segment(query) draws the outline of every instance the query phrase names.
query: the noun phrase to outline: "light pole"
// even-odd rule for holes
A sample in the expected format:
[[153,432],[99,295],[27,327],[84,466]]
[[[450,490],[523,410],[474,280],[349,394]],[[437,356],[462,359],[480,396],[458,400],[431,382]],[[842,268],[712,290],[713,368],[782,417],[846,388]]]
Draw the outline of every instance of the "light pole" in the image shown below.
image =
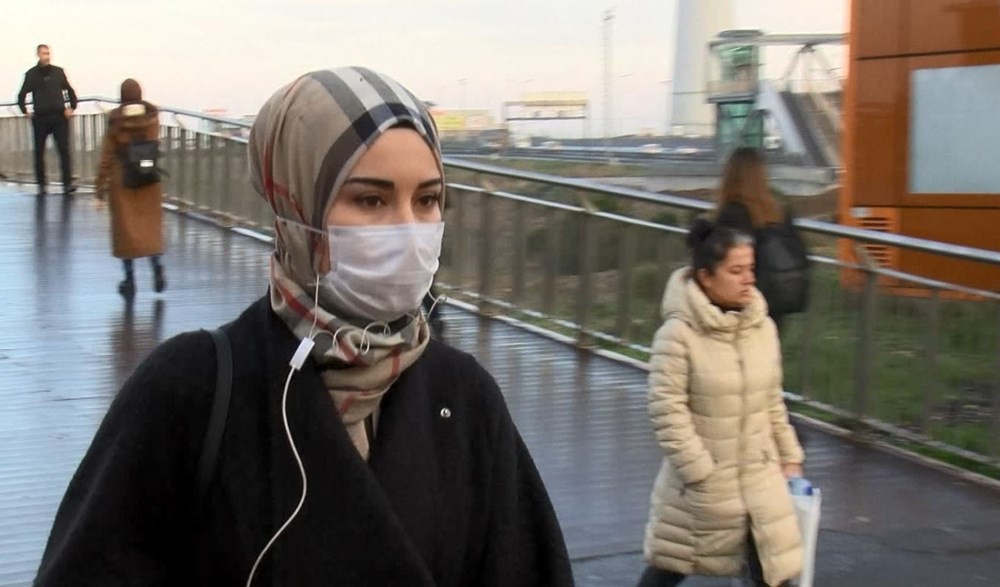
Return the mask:
[[669,137],[671,134],[671,125],[670,116],[672,105],[671,91],[673,80],[671,79],[667,79],[660,82],[663,85],[665,90],[664,95],[665,111],[664,132],[664,137]]
[[[619,112],[628,113],[627,99],[627,85],[623,83],[621,85],[623,89],[623,98],[620,102]],[[623,114],[622,124],[619,125],[617,132],[625,135],[627,126],[626,123],[626,115]],[[633,72],[617,75],[617,80],[624,80],[634,76]]]
[[612,133],[612,119],[613,115],[612,94],[613,75],[612,62],[613,55],[612,46],[612,40],[613,22],[615,17],[614,13],[614,9],[608,9],[603,15],[604,54],[603,58],[604,62],[604,104],[605,108],[604,117],[604,129],[605,143],[608,159],[612,159],[610,148],[610,140]]

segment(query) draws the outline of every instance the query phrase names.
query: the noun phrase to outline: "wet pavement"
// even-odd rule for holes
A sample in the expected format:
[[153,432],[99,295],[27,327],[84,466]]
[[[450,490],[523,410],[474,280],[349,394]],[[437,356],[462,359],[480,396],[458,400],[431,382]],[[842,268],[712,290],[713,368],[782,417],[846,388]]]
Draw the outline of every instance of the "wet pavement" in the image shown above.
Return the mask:
[[[131,370],[158,342],[182,331],[218,325],[233,318],[264,291],[268,245],[186,216],[167,215],[167,290],[162,294],[152,294],[152,272],[146,263],[136,263],[138,296],[128,305],[116,293],[121,267],[110,255],[107,212],[94,210],[86,193],[69,200],[57,195],[40,198],[0,185],[0,428],[0,587],[30,585],[56,507],[111,398]],[[579,585],[634,585],[643,565],[639,552],[651,484],[660,458],[645,415],[645,372],[583,352],[509,325],[448,307],[444,309],[448,342],[477,356],[499,381],[514,417],[546,481],[565,532]],[[1000,585],[1000,494],[862,445],[810,429],[807,446],[809,477],[824,490],[824,508],[817,565],[817,586]],[[728,580],[691,579],[686,585],[727,586]]]

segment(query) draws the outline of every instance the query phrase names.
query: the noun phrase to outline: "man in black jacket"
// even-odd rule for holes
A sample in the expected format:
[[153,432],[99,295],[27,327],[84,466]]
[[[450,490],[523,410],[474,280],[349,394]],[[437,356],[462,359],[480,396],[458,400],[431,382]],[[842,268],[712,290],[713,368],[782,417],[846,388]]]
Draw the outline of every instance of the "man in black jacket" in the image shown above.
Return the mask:
[[[34,133],[34,159],[36,178],[40,195],[46,193],[46,179],[44,155],[46,141],[49,135],[53,135],[60,157],[64,193],[71,194],[75,191],[72,181],[69,148],[69,120],[72,116],[77,105],[77,97],[62,68],[52,65],[49,47],[43,44],[37,47],[38,64],[26,72],[23,84],[18,95],[18,105],[22,113],[31,119]],[[32,94],[33,110],[29,112],[26,105],[26,96]]]

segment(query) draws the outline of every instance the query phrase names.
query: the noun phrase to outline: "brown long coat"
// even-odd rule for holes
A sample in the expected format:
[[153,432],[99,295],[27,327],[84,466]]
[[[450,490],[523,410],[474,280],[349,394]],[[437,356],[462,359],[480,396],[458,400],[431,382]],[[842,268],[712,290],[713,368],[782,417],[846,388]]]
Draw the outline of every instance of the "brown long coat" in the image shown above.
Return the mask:
[[155,106],[146,102],[115,108],[109,115],[109,124],[103,142],[101,158],[96,185],[98,197],[104,198],[110,192],[110,203],[113,255],[118,258],[129,259],[162,254],[164,248],[162,224],[163,216],[161,183],[153,184],[134,189],[126,188],[122,182],[122,167],[119,155],[124,147],[134,136],[139,135],[146,139],[158,139],[159,133],[158,111]]
[[690,276],[690,271],[682,268],[671,277],[663,302],[664,324],[655,335],[649,380],[649,409],[658,442],[665,454],[652,494],[650,516],[644,543],[645,557],[653,566],[686,574],[737,576],[747,556],[746,541],[749,532],[755,542],[767,583],[774,586],[797,575],[802,569],[802,551],[797,519],[780,465],[803,463],[804,456],[788,418],[782,398],[781,358],[776,328],[767,315],[766,304],[759,292],[744,311],[724,313],[712,304]]

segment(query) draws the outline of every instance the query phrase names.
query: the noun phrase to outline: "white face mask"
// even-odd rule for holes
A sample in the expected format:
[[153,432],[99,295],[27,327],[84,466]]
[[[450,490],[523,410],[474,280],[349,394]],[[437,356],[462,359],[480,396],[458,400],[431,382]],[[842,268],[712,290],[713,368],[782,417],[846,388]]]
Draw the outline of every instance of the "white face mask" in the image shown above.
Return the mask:
[[331,268],[323,279],[325,296],[339,308],[362,318],[388,323],[418,309],[425,295],[429,290],[438,267],[442,244],[444,222],[373,226],[337,226],[328,228]]

